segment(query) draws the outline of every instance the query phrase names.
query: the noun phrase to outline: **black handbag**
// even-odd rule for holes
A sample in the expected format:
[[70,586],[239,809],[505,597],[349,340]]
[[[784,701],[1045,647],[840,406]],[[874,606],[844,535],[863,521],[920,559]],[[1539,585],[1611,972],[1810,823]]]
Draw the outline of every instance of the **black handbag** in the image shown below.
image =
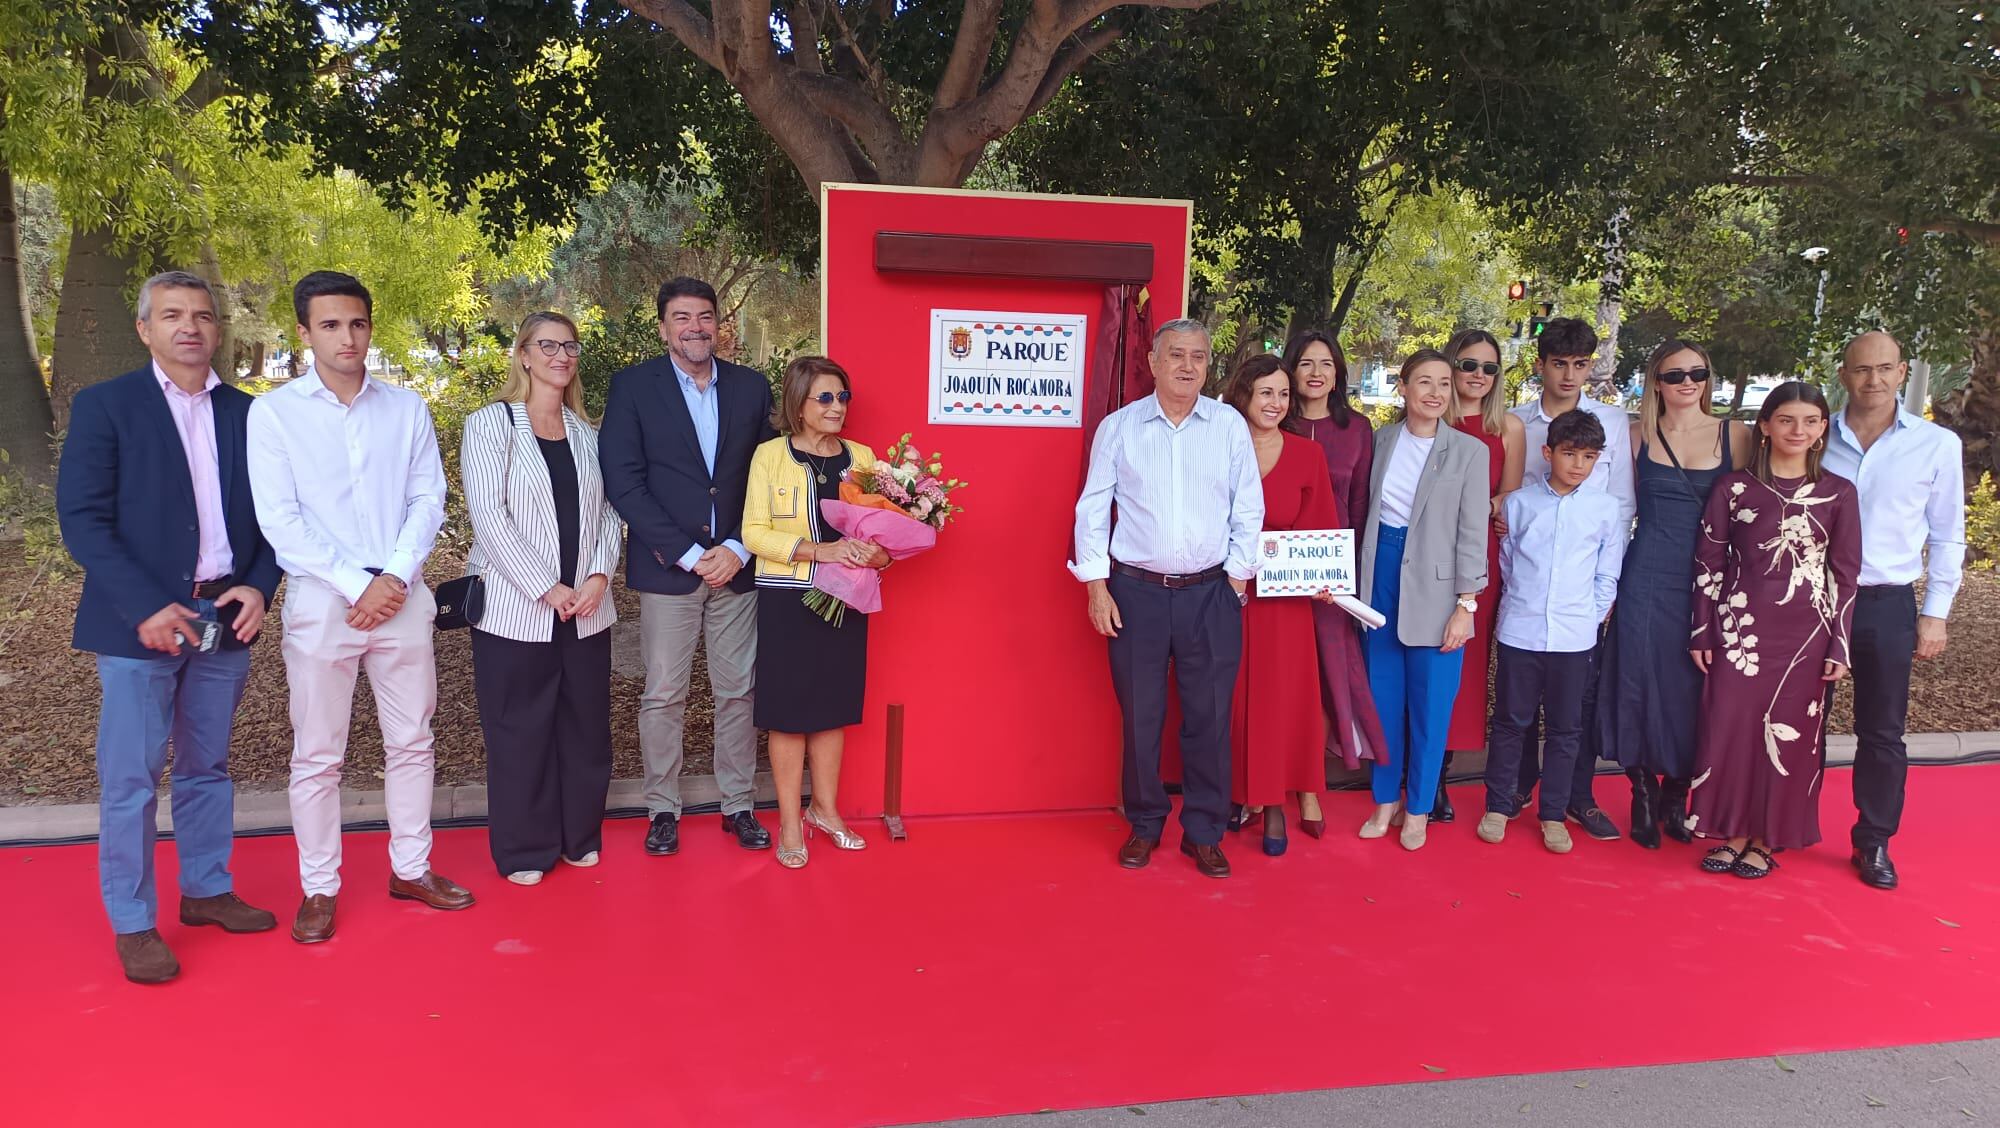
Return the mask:
[[483,616],[485,604],[485,585],[483,576],[478,573],[471,573],[440,585],[434,593],[438,609],[433,624],[439,631],[469,628],[478,624]]
[[[476,626],[483,617],[486,593],[483,575],[479,572],[470,572],[460,578],[440,585],[434,593],[438,609],[433,623],[437,630],[465,629]],[[511,428],[514,419],[513,405],[510,401],[506,406],[510,424],[506,457],[507,473],[511,473],[513,438]],[[506,474],[503,474],[502,482],[505,489]]]

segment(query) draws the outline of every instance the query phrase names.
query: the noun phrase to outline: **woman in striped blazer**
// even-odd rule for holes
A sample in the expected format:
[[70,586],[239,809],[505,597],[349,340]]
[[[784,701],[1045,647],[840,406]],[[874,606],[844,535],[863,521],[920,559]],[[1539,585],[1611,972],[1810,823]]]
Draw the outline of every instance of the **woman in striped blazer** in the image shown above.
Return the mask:
[[560,313],[540,312],[526,318],[514,343],[507,380],[492,402],[466,418],[461,455],[463,485],[475,537],[468,568],[485,576],[486,608],[472,634],[475,686],[487,750],[490,847],[498,869],[517,885],[536,885],[559,858],[578,867],[596,865],[612,761],[610,722],[610,627],[617,615],[606,593],[621,550],[622,525],[605,497],[598,466],[596,432],[585,415],[577,368],[581,352],[574,323]]

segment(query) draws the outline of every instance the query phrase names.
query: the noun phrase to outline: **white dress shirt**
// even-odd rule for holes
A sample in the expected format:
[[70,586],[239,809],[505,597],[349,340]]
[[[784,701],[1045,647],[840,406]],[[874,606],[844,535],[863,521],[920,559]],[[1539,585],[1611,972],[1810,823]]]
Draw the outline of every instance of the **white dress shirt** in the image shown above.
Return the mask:
[[373,578],[368,569],[377,568],[415,587],[442,523],[446,485],[432,421],[425,402],[417,393],[367,378],[351,403],[344,406],[313,371],[255,399],[248,418],[248,464],[259,524],[287,575],[317,578],[341,593],[351,604],[359,599]]
[[1928,577],[1920,614],[1945,619],[1961,583],[1965,541],[1965,509],[1961,439],[1948,429],[1899,409],[1893,423],[1864,453],[1850,428],[1845,408],[1832,417],[1822,462],[1823,468],[1856,484],[1862,529],[1863,558],[1857,582],[1862,586],[1909,585],[1926,572],[1924,554],[1928,548]]
[[179,387],[156,362],[151,366],[162,390],[180,436],[189,471],[198,520],[198,557],[194,577],[199,583],[222,578],[233,572],[233,550],[229,542],[219,469],[219,458],[211,392],[222,383],[211,368],[202,389],[191,395]]
[[1259,567],[1255,544],[1265,516],[1262,483],[1247,424],[1236,410],[1208,396],[1198,398],[1191,413],[1177,426],[1168,420],[1156,395],[1150,395],[1106,416],[1094,437],[1084,489],[1076,505],[1072,575],[1083,581],[1107,579],[1113,561],[1164,574],[1193,574],[1223,564],[1232,578],[1248,581]]
[[[1605,431],[1606,445],[1592,472],[1581,488],[1607,490],[1617,502],[1622,528],[1629,532],[1636,513],[1635,473],[1630,440],[1631,416],[1622,408],[1601,402],[1586,395],[1579,398],[1578,406],[1597,416]],[[1547,476],[1550,468],[1543,451],[1552,417],[1546,414],[1540,398],[1512,409],[1512,413],[1523,421],[1525,430],[1525,453],[1523,480]]]
[[1606,491],[1588,488],[1588,482],[1566,495],[1557,494],[1544,475],[1529,478],[1503,502],[1508,531],[1500,544],[1501,589],[1495,639],[1517,649],[1549,653],[1571,653],[1590,650],[1598,644],[1598,629],[1615,601],[1626,544],[1625,528],[1616,502]]

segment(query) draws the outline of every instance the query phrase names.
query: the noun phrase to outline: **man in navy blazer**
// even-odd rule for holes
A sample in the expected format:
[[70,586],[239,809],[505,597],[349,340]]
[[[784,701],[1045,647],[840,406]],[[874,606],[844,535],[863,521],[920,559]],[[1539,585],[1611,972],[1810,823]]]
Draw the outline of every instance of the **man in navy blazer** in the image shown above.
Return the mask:
[[650,826],[645,850],[655,856],[678,853],[685,709],[694,647],[704,638],[714,700],[714,769],[722,795],[723,828],[748,849],[768,848],[771,837],[752,814],[756,744],[753,710],[757,599],[740,530],[751,454],[758,445],[774,436],[772,391],[762,373],[713,356],[717,325],[717,294],[707,283],[682,276],[663,283],[658,295],[659,334],[669,353],[614,374],[599,438],[600,464],[607,497],[628,526],[627,585],[639,593],[646,682],[638,716]]
[[213,294],[202,278],[175,270],[147,279],[138,298],[137,331],[153,355],[151,365],[77,392],[60,463],[56,496],[65,545],[86,572],[72,639],[76,649],[95,652],[102,690],[96,757],[100,786],[100,886],[125,975],[136,983],[161,983],[176,977],[180,967],[156,927],[154,864],[158,781],[173,743],[172,814],[179,856],[180,920],[184,925],[217,925],[232,933],[273,929],[275,916],[236,897],[229,868],[233,828],[233,786],[226,766],[233,720],[248,674],[250,653],[281,571],[256,522],[245,459],[246,422],[252,396],[221,382],[209,365],[219,337]]

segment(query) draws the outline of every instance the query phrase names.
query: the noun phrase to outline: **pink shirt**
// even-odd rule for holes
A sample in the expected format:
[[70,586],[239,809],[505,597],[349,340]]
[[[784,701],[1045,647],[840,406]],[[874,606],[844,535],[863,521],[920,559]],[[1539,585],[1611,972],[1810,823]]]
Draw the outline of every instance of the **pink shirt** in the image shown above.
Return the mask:
[[214,417],[210,392],[222,382],[211,369],[202,390],[191,395],[174,383],[156,362],[153,367],[182,441],[196,505],[199,530],[199,554],[194,575],[199,583],[227,576],[233,571],[233,556],[225,522]]

